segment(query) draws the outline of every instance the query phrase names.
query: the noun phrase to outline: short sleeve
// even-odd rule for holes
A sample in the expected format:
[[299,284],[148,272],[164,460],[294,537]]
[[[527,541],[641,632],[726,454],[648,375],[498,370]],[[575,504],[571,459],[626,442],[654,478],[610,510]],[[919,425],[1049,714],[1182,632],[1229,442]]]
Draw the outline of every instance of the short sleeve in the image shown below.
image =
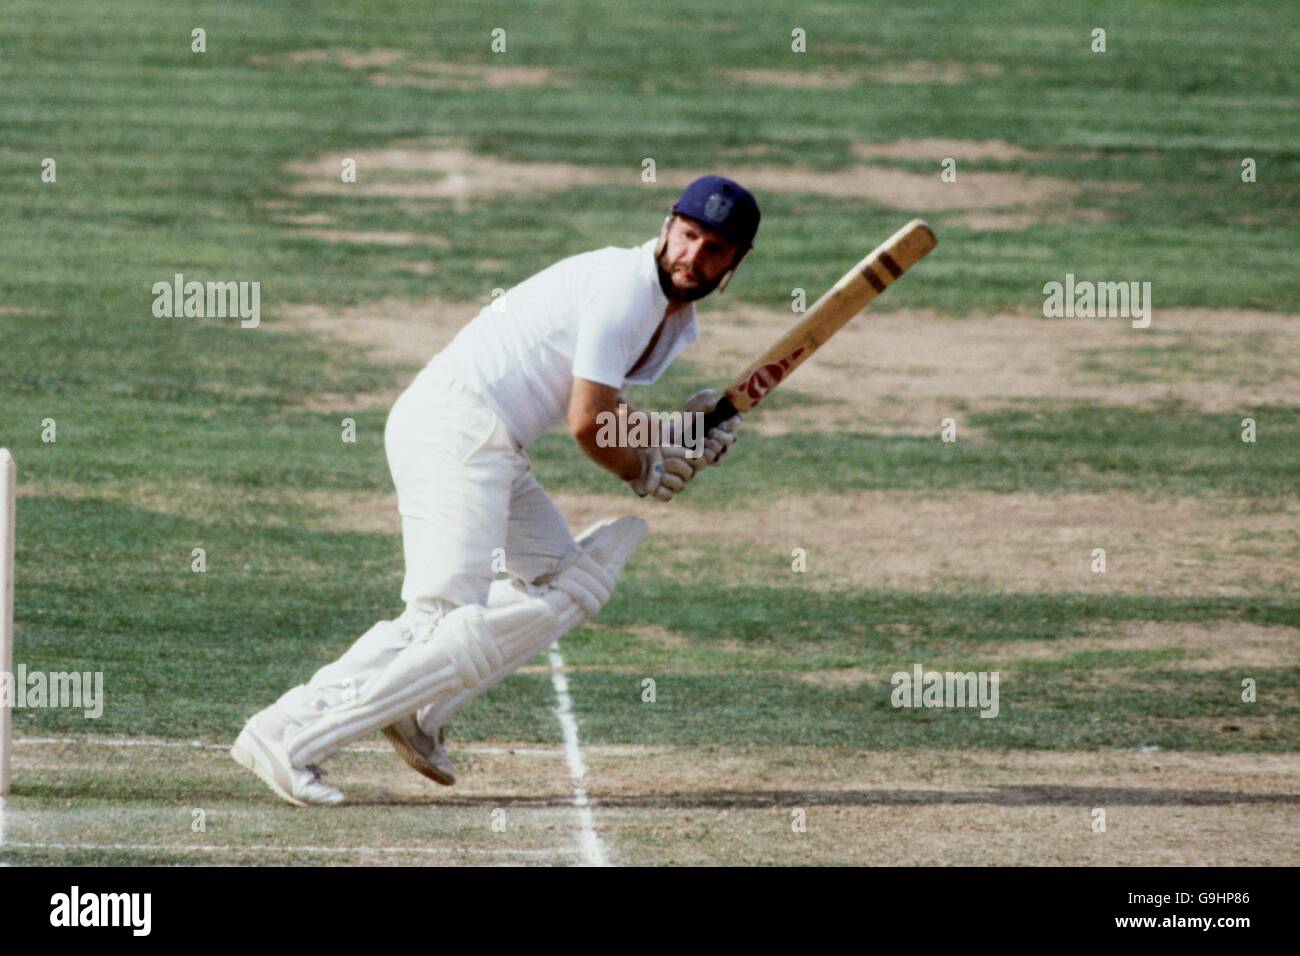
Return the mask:
[[582,306],[572,369],[574,376],[616,388],[622,388],[627,373],[638,357],[635,353],[638,345],[638,309],[631,289],[601,288]]

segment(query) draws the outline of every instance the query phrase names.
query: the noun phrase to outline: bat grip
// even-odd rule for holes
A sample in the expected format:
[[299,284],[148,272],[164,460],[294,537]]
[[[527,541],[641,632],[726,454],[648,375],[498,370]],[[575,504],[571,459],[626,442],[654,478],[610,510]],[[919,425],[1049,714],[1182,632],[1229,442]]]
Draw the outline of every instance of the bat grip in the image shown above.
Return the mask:
[[706,414],[704,421],[704,430],[705,434],[713,428],[733,417],[739,413],[729,398],[724,395],[719,401],[713,410]]

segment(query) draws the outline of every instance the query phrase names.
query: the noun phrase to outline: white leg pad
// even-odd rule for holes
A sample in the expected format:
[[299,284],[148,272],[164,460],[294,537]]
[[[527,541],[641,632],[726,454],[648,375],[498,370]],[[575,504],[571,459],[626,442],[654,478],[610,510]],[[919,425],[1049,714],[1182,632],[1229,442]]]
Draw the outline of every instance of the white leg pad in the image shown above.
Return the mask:
[[554,592],[496,609],[470,605],[458,608],[441,619],[432,631],[403,631],[415,635],[384,669],[357,684],[354,693],[337,702],[321,700],[324,705],[306,725],[291,729],[285,742],[292,765],[300,767],[319,762],[343,746],[426,706],[436,707],[467,690],[480,686],[539,640],[555,632],[560,624],[560,612],[573,600],[561,592]]
[[437,617],[418,618],[405,615],[397,620],[381,620],[364,634],[338,659],[318,669],[307,683],[295,687],[286,692],[260,716],[275,723],[276,733],[283,733],[289,724],[305,725],[317,719],[322,711],[356,698],[359,688],[386,669],[398,655],[410,645],[415,630],[431,630]]
[[646,523],[640,519],[628,517],[599,522],[578,537],[578,551],[557,572],[542,579],[550,584],[530,585],[515,581],[495,581],[489,593],[489,606],[495,608],[513,603],[529,592],[544,596],[551,601],[557,617],[552,631],[537,634],[532,641],[518,643],[515,650],[497,671],[474,687],[469,687],[440,703],[423,707],[416,717],[422,731],[435,739],[439,731],[459,709],[547,648],[566,633],[595,615],[608,601],[624,564],[646,531]]
[[423,707],[416,717],[423,732],[434,731],[429,735],[436,739],[437,732],[463,706],[503,680],[518,668],[547,648],[562,636],[584,621],[586,617],[577,603],[569,596],[559,592],[551,592],[549,597],[557,611],[554,625],[548,632],[538,634],[533,641],[519,644],[515,652],[494,673],[474,687],[469,687],[439,703]]

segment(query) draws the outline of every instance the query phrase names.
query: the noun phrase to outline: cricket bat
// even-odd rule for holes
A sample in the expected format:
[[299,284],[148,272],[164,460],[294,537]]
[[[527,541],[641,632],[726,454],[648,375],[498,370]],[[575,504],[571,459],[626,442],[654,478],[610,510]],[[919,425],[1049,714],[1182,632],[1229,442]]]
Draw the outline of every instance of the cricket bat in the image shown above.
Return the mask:
[[744,370],[730,385],[716,407],[705,418],[705,432],[735,415],[748,412],[820,348],[853,317],[937,245],[936,236],[924,221],[918,219],[910,222],[870,253],[818,300],[790,330]]

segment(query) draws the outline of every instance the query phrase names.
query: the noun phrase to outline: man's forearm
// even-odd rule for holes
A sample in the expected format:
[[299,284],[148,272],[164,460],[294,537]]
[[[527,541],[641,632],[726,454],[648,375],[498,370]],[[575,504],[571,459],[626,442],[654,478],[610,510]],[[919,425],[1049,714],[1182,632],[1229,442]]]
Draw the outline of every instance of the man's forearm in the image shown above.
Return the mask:
[[631,449],[614,445],[605,445],[597,441],[596,434],[579,437],[576,442],[585,454],[603,468],[625,480],[634,480],[640,475],[641,463],[641,456]]
[[[587,456],[603,468],[625,480],[635,480],[640,474],[642,456],[632,449],[636,447],[629,439],[627,447],[618,443],[618,436],[632,436],[635,424],[649,414],[627,404],[623,396],[619,394],[615,414],[619,417],[613,432],[615,440],[601,443],[601,435],[609,436],[609,429],[603,428],[592,429],[576,437],[577,442]],[[647,429],[643,434],[652,435]]]

